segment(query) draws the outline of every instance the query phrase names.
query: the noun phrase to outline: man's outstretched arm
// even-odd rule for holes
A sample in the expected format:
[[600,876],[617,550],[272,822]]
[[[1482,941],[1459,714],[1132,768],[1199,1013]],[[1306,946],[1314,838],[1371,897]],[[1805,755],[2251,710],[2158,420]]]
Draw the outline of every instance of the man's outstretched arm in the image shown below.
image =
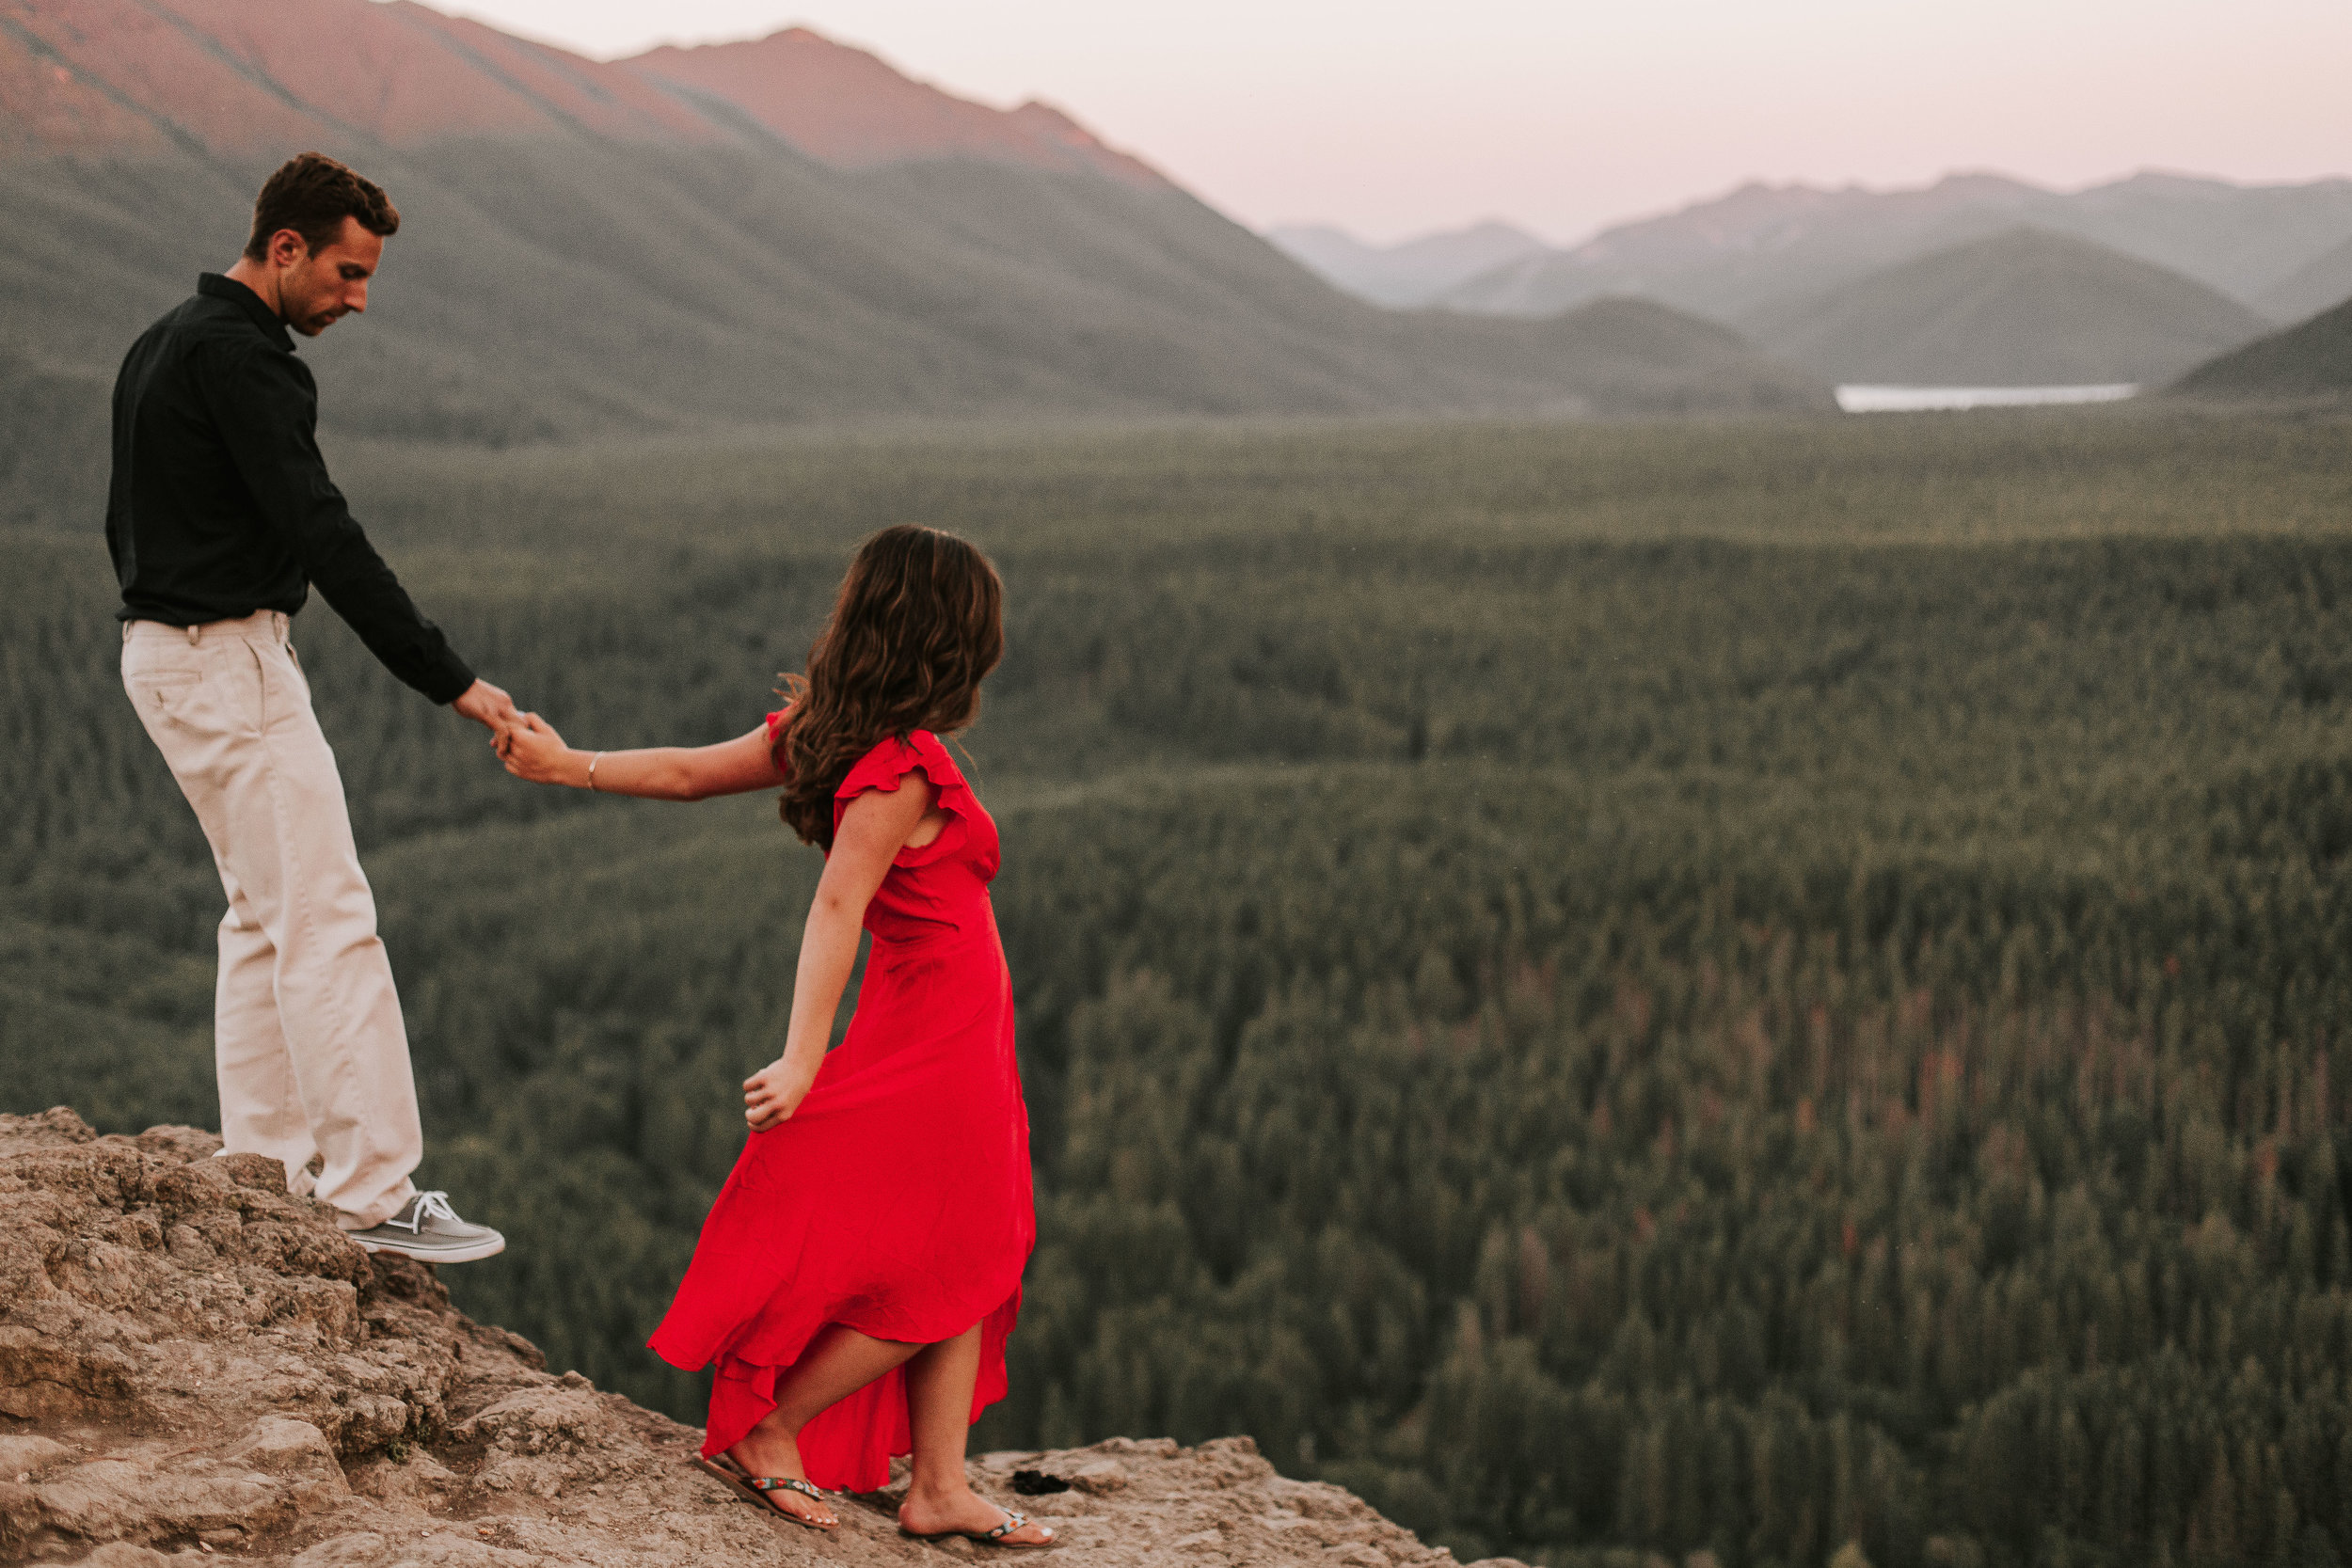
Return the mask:
[[315,440],[316,391],[307,368],[291,356],[258,348],[230,353],[202,378],[216,421],[264,522],[291,549],[322,596],[393,674],[430,699],[501,733],[517,719],[509,694],[477,678],[437,626],[422,615],[367,538],[326,470]]

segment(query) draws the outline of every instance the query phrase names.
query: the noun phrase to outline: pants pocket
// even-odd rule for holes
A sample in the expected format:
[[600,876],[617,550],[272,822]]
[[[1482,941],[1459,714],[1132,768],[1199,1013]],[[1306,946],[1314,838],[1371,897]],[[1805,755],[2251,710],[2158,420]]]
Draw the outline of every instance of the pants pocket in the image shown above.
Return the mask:
[[151,727],[199,735],[256,733],[261,680],[250,651],[241,642],[226,641],[201,648],[159,650],[163,657],[153,665],[126,656],[123,676],[125,687],[145,723]]
[[202,672],[188,670],[166,670],[162,671],[126,673],[125,686],[143,717],[152,721],[186,722],[191,712],[203,704],[205,677]]

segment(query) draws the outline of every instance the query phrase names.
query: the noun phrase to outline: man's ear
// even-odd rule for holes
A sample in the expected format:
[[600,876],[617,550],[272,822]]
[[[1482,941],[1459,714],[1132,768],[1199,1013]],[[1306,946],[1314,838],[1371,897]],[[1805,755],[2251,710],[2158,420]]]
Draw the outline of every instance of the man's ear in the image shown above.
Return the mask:
[[272,264],[281,267],[291,266],[308,258],[310,251],[308,244],[297,230],[288,228],[275,231],[268,242],[267,258]]

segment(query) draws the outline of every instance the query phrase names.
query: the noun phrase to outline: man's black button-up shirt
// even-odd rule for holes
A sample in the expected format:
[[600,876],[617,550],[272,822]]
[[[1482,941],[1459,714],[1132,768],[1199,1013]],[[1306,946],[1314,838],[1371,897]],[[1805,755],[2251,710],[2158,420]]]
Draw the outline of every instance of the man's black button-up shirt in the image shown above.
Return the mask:
[[291,615],[302,609],[310,583],[395,675],[437,703],[452,702],[475,679],[435,625],[423,617],[365,536],[329,476],[315,439],[318,392],[283,323],[251,290],[226,277],[205,274],[195,295],[156,322],[132,345],[119,372],[113,398],[113,467],[106,524],[108,543],[124,601],[118,616],[181,626],[246,616],[265,608]]

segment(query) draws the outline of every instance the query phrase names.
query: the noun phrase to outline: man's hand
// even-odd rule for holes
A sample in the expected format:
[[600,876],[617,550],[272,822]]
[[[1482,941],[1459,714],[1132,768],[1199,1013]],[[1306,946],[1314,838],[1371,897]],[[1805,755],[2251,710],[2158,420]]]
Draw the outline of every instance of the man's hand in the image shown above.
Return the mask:
[[453,711],[488,728],[495,736],[502,737],[521,718],[510,695],[501,689],[477,678],[469,688],[450,705]]

